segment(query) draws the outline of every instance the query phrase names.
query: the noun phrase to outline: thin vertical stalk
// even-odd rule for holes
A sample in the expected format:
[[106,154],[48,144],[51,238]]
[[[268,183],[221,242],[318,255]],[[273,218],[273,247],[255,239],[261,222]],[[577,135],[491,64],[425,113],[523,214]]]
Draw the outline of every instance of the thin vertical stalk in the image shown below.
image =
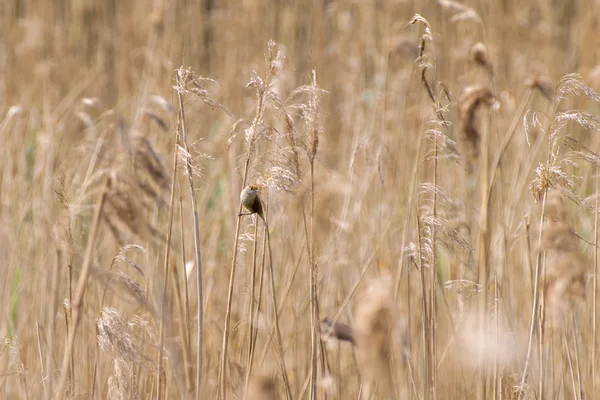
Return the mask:
[[182,342],[182,348],[186,389],[186,393],[191,393],[194,387],[193,386],[191,374],[190,351],[189,337],[187,333],[187,329],[185,317],[185,312],[183,302],[181,296],[181,290],[179,280],[179,274],[176,266],[174,264],[171,275],[175,292],[175,299],[177,303],[177,308],[179,315],[178,322],[179,320],[179,329]]
[[[233,293],[237,260],[238,252],[240,228],[241,224],[242,203],[240,202],[238,210],[238,214],[233,249],[233,253],[229,281],[228,293],[223,334],[222,348],[220,361],[218,398],[223,400],[227,398],[226,389],[226,381],[229,337],[231,321],[230,320],[231,309],[233,300]],[[257,98],[257,103],[256,114],[251,127],[252,135],[255,135],[262,123],[265,98],[264,90],[260,89]],[[250,163],[251,155],[255,144],[253,136],[248,141],[247,154],[243,170],[242,189],[246,186]]]
[[510,125],[505,134],[498,150],[495,154],[494,159],[492,162],[490,170],[490,181],[488,193],[488,203],[491,192],[495,182],[497,171],[499,167],[502,156],[514,134],[518,123],[520,121],[525,108],[531,98],[533,90],[529,88],[528,89],[520,103],[517,111]]
[[267,239],[269,255],[270,281],[275,326],[277,343],[277,353],[280,365],[282,377],[286,391],[287,400],[292,400],[292,395],[287,372],[284,355],[283,346],[283,342],[280,328],[278,307],[274,276],[274,270],[272,257],[269,227],[265,220],[265,229],[267,233]]
[[[494,273],[494,297],[493,295],[494,304],[495,336],[495,347],[499,349],[499,315],[498,288],[497,273]],[[497,399],[499,379],[498,355],[495,351],[494,354],[493,377],[493,385],[492,400],[496,400]]]
[[569,375],[571,379],[571,383],[573,394],[573,398],[578,399],[577,392],[577,386],[576,382],[574,369],[573,362],[569,345],[566,338],[566,334],[564,331],[561,335],[562,342],[564,350],[567,356],[567,365],[569,369]]
[[246,336],[248,337],[248,348],[246,364],[246,369],[244,391],[246,393],[252,368],[252,362],[254,351],[254,333],[255,329],[254,320],[254,304],[256,280],[257,258],[258,234],[258,217],[255,224],[253,249],[252,264],[250,283],[249,308],[248,312],[249,316],[248,332]]
[[[489,273],[487,264],[488,250],[488,222],[489,217],[488,212],[489,203],[488,199],[489,183],[489,146],[492,114],[490,114],[488,123],[482,131],[480,153],[481,151],[480,166],[481,203],[480,214],[480,227],[478,235],[478,280],[481,290],[479,301],[479,313],[478,318],[479,330],[482,335],[485,328],[485,321],[487,312],[488,278]],[[486,394],[486,368],[482,352],[478,356],[479,375],[477,393],[478,399],[484,399]]]
[[597,287],[598,265],[598,219],[599,201],[600,199],[598,194],[599,184],[598,169],[596,169],[595,184],[596,192],[594,218],[594,262],[593,285],[593,300],[591,317],[592,321],[592,352],[591,356],[592,362],[591,361],[592,385],[592,393],[596,395],[596,383],[597,341],[596,335],[597,329]]
[[185,299],[184,297],[185,322],[187,339],[189,345],[191,340],[190,327],[190,319],[189,296],[188,279],[186,265],[186,260],[185,239],[184,234],[183,211],[181,187],[182,185],[180,180],[179,212],[180,210],[180,230],[181,242],[183,277]]
[[423,264],[421,229],[420,217],[417,212],[416,218],[418,247],[418,248],[420,279],[422,292],[423,314],[423,323],[424,329],[423,334],[424,352],[424,356],[426,360],[425,383],[425,398],[427,399],[431,396],[431,391],[428,387],[431,383],[430,375],[434,366],[431,363],[432,360],[430,356],[431,352],[431,344],[429,339],[430,335],[430,327],[429,310],[425,274]]
[[[539,366],[538,387],[538,394],[540,399],[544,398],[545,365],[543,364],[544,360],[544,345],[545,333],[544,329],[545,313],[545,301],[544,290],[539,290],[539,299],[538,322],[538,362]],[[541,273],[539,281],[540,287],[543,288],[545,280],[545,271],[546,267],[545,262],[545,254],[542,264]],[[547,367],[552,368],[552,364]],[[552,337],[550,343],[553,343]],[[549,376],[553,377],[553,373]]]
[[70,360],[73,354],[76,335],[81,319],[81,309],[87,285],[88,276],[90,271],[94,244],[97,234],[105,202],[107,185],[109,180],[109,174],[106,175],[102,184],[95,208],[83,262],[75,296],[72,306],[72,326],[69,332],[64,352],[59,380],[57,386],[56,398],[63,398],[68,374],[69,370]]
[[577,327],[575,319],[575,315],[573,313],[572,317],[573,317],[572,321],[573,323],[572,327],[572,331],[574,351],[574,355],[576,364],[576,368],[577,386],[579,389],[579,393],[578,398],[583,399],[584,397],[584,390],[581,377],[581,361],[579,355],[579,348],[577,338]]
[[[254,323],[255,328],[252,340],[253,340],[253,346],[252,361],[255,353],[256,347],[256,343],[258,335],[258,329],[256,329],[258,322],[258,318],[262,304],[263,296],[264,277],[265,271],[267,248],[267,236],[266,229],[263,234],[263,245],[261,261],[259,285],[258,290],[258,297],[256,306],[256,310],[254,314]],[[269,341],[271,336],[269,334]]]
[[53,370],[54,348],[56,319],[55,317],[58,306],[58,282],[59,278],[61,257],[60,258],[61,253],[59,248],[57,248],[55,253],[55,259],[52,274],[52,296],[51,305],[49,313],[49,325],[48,332],[49,336],[48,353],[46,357],[46,370],[48,374],[47,381],[48,379],[48,393],[47,400],[51,400],[53,396]]
[[[539,308],[540,279],[541,277],[541,262],[542,254],[538,252],[535,269],[532,308],[528,344],[524,369],[522,374],[520,387],[524,387],[525,381],[527,378],[529,363],[533,341],[533,337],[538,316]],[[541,243],[543,229],[544,215],[543,211],[540,222],[540,230],[538,239],[538,243]],[[542,211],[545,210],[546,194],[545,192],[542,201]],[[542,368],[541,364],[539,368]]]
[[[161,301],[160,321],[159,333],[160,331],[159,342],[158,369],[158,379],[156,397],[157,400],[162,399],[162,377],[164,373],[163,369],[164,339],[164,320],[167,303],[169,264],[174,208],[175,184],[177,175],[178,155],[178,138],[177,132],[174,143],[174,148],[172,172],[172,178],[169,208],[169,212],[165,250],[163,282]],[[180,109],[178,127],[180,130],[183,123],[183,116]]]
[[[186,174],[188,178],[193,213],[195,258],[197,277],[197,295],[198,299],[197,324],[197,352],[196,363],[197,367],[196,376],[196,399],[200,399],[202,372],[202,353],[203,331],[203,290],[201,254],[198,210],[195,189],[193,179],[192,159],[187,140],[185,124],[185,116],[182,91],[178,90],[178,97],[181,119],[181,141],[185,151],[186,157]],[[177,86],[181,88],[180,76],[178,72],[176,75]]]
[[[433,258],[430,270],[430,299],[429,304],[430,310],[429,314],[430,322],[430,337],[429,335],[431,353],[429,356],[431,359],[430,364],[432,368],[430,374],[430,396],[432,400],[436,400],[436,381],[437,369],[433,366],[437,366],[436,337],[436,291],[437,273],[436,250],[436,241],[437,237],[436,224],[432,224],[432,256]],[[434,135],[433,182],[434,189],[433,194],[433,218],[436,222],[437,214],[437,191],[438,153],[438,135]]]
[[310,217],[311,231],[311,249],[310,260],[311,264],[310,275],[310,295],[311,317],[311,382],[310,399],[314,400],[318,397],[316,391],[317,383],[318,355],[318,335],[317,331],[319,324],[319,320],[317,307],[317,290],[316,281],[318,273],[315,252],[316,246],[314,236],[315,231],[314,228],[314,192],[314,158],[311,158],[310,168],[311,190],[311,213]]
[[38,353],[40,364],[40,371],[44,389],[46,399],[49,395],[47,384],[46,374],[47,370],[45,370],[45,364],[43,359],[41,341],[40,329],[40,325],[39,321],[36,321],[36,329]]

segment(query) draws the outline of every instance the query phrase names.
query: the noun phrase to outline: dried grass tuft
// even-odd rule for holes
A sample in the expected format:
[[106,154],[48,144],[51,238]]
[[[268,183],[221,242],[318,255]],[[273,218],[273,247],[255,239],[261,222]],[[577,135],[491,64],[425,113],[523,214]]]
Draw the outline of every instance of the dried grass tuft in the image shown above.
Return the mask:
[[[105,211],[102,216],[118,244],[122,245],[132,241],[130,235],[146,240],[156,245],[162,245],[163,237],[149,220],[148,216],[151,210],[152,202],[148,199],[140,195],[140,181],[133,179],[131,175],[127,173],[126,166],[112,172],[108,182],[107,190]],[[143,188],[150,189],[149,187],[143,185]]]
[[469,52],[469,57],[472,62],[488,71],[491,75],[493,72],[493,67],[490,61],[488,52],[487,48],[485,44],[481,42],[475,42],[472,46]]
[[132,377],[134,373],[134,369],[132,365],[121,358],[119,356],[113,360],[113,372],[108,381],[108,386],[107,399],[114,400],[132,399],[134,400],[142,398],[141,394],[135,387]]
[[102,284],[106,286],[106,290],[109,290],[118,297],[130,302],[133,302],[153,316],[157,315],[154,307],[147,297],[145,291],[139,283],[128,275],[120,271],[107,271],[97,268],[92,268],[91,272],[91,276],[97,280]]
[[571,73],[564,76],[558,83],[556,88],[557,100],[560,100],[568,94],[576,96],[586,97],[600,104],[600,95],[592,88],[584,83],[581,75],[575,73]]
[[306,139],[297,141],[300,145],[304,146],[304,150],[311,163],[314,161],[319,144],[319,140],[323,130],[320,111],[321,96],[326,92],[317,85],[316,70],[311,70],[311,81],[310,85],[301,86],[296,89],[290,94],[290,98],[302,93],[307,94],[308,100],[306,104],[300,104],[299,107],[306,125]]
[[158,200],[164,205],[166,202],[163,196],[169,189],[171,184],[171,180],[169,175],[160,156],[146,137],[138,132],[133,132],[130,137],[133,165],[133,171],[137,181],[137,186],[147,195]]
[[471,167],[478,161],[480,151],[480,142],[481,136],[478,125],[477,111],[484,105],[491,106],[495,104],[496,100],[490,88],[480,85],[472,85],[463,89],[459,95],[458,100],[458,110],[459,126],[458,143],[462,153]]
[[104,351],[133,365],[143,365],[150,366],[152,362],[143,352],[138,344],[139,340],[135,335],[132,330],[129,323],[119,313],[116,309],[109,307],[104,307],[101,314],[96,323],[97,339],[99,347]]
[[502,377],[503,381],[503,397],[509,400],[534,400],[537,398],[536,394],[534,390],[529,384],[521,382],[519,376],[512,374],[514,375],[507,375]]
[[[172,184],[169,174],[162,160],[160,153],[150,139],[144,133],[131,129],[126,121],[111,110],[103,112],[98,118],[89,116],[82,148],[83,152],[94,154],[91,166],[95,172],[89,169],[82,188],[83,194],[77,197],[70,206],[74,209],[98,190],[104,178],[108,173],[105,211],[101,216],[117,242],[121,246],[134,241],[146,241],[153,244],[162,245],[163,236],[151,222],[150,215],[155,214],[157,204],[163,207],[167,205],[166,196]],[[96,102],[92,102],[87,108],[93,105],[97,108]]]

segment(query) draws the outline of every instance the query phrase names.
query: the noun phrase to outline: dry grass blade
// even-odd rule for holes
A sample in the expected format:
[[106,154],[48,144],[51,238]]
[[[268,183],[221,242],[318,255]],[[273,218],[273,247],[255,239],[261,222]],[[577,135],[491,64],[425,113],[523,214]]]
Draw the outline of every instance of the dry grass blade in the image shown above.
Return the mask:
[[[197,277],[197,305],[198,309],[197,320],[197,346],[196,369],[196,399],[200,398],[201,394],[203,349],[204,322],[204,313],[202,265],[200,242],[200,234],[198,208],[197,204],[195,187],[193,179],[193,162],[189,151],[189,147],[186,129],[186,124],[183,99],[183,95],[185,91],[186,84],[182,84],[182,80],[192,79],[193,92],[200,97],[206,103],[220,105],[211,98],[197,81],[199,78],[187,70],[179,69],[176,76],[180,117],[180,128],[179,132],[184,151],[187,156],[186,162],[188,182],[189,183],[193,215],[194,246]],[[171,203],[173,207],[173,194],[172,192]],[[175,160],[179,157],[176,151]],[[177,164],[175,161],[175,168]]]
[[[277,75],[281,69],[283,58],[281,52],[275,50],[275,42],[269,41],[266,55],[267,71],[263,80],[256,72],[252,71],[251,78],[247,86],[256,89],[256,103],[255,114],[251,125],[245,131],[245,139],[246,155],[243,169],[242,188],[246,187],[251,164],[254,156],[256,145],[260,139],[266,138],[270,130],[264,123],[264,117],[268,99]],[[219,376],[218,395],[220,399],[227,399],[227,394],[228,352],[229,348],[231,317],[231,310],[233,302],[235,277],[236,273],[240,234],[240,227],[243,205],[240,200],[238,216],[233,245],[233,251],[227,296],[227,300],[219,369]],[[289,396],[290,391],[286,381],[286,388]],[[283,357],[279,364],[284,365]],[[280,341],[280,350],[283,350]]]
[[95,240],[103,213],[106,195],[106,189],[108,185],[108,177],[106,177],[97,202],[94,214],[91,231],[89,236],[85,254],[75,296],[72,305],[73,309],[72,326],[67,338],[67,342],[64,351],[61,367],[61,371],[57,386],[57,396],[62,397],[66,387],[69,368],[69,363],[74,350],[75,339],[77,331],[81,322],[81,310],[83,299],[87,286],[87,282],[90,271]]
[[114,308],[104,307],[96,325],[97,329],[98,342],[101,349],[106,352],[111,353],[133,365],[137,365],[142,362],[147,364],[152,365],[151,361],[142,351],[138,344],[135,336],[131,330],[126,320]]
[[[560,0],[321,1],[315,8],[298,1],[76,1],[64,2],[16,0],[0,4],[0,307],[0,398],[219,399],[257,398],[348,399],[592,399],[599,396],[598,307],[597,261],[600,201],[600,82],[598,0]],[[264,219],[240,216],[240,191],[250,184],[260,186]],[[365,290],[371,280],[393,275],[393,295]]]

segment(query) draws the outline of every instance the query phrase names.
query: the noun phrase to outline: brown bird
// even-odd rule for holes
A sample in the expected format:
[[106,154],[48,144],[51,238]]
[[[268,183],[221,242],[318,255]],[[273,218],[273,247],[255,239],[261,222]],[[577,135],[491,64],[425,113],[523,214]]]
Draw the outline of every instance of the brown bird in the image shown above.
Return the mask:
[[352,327],[348,325],[341,322],[333,322],[330,318],[326,317],[321,322],[321,334],[325,336],[331,335],[341,341],[347,341],[353,344],[355,343],[353,333]]
[[251,184],[246,187],[241,193],[240,198],[242,204],[250,213],[240,213],[239,216],[257,214],[266,222],[263,211],[262,201],[258,195],[260,189],[255,185]]

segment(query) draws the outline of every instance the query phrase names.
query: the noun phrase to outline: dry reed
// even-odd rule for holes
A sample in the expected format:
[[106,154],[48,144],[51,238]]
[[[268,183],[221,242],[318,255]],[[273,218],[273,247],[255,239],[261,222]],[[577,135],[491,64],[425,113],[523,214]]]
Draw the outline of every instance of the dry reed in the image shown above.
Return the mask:
[[[597,264],[598,256],[599,83],[597,4],[582,0],[490,1],[382,2],[183,2],[59,2],[16,0],[0,4],[0,308],[0,398],[307,398],[468,398],[511,399],[600,397],[597,362]],[[270,232],[261,235],[249,218],[236,219],[241,188],[250,182],[262,185]],[[366,288],[390,273],[394,284],[374,292]]]

